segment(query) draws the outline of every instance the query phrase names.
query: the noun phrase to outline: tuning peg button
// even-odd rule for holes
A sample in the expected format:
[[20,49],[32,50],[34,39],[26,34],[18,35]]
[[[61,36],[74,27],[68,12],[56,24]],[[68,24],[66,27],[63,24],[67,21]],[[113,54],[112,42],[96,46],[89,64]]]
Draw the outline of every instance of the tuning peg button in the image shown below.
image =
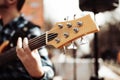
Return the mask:
[[83,22],[79,21],[78,20],[77,25],[82,26],[83,24]]
[[71,28],[72,26],[72,24],[71,23],[67,23],[68,28]]
[[75,28],[73,29],[75,33],[78,33],[79,29],[77,28]]
[[63,28],[63,24],[58,24],[58,26],[60,29]]
[[68,33],[64,33],[64,37],[66,38],[70,36],[69,35]]
[[59,43],[60,41],[60,39],[59,38],[55,38],[56,43]]

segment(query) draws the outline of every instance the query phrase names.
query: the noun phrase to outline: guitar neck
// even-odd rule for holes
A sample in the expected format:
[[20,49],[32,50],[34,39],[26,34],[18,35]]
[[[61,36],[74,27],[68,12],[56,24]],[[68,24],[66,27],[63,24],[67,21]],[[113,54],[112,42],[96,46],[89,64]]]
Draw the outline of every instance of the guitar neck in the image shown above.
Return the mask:
[[[17,58],[16,53],[16,48],[15,47],[3,53],[1,53],[0,58],[0,66],[3,65],[5,65],[9,60],[9,62],[12,61]],[[33,50],[46,44],[45,39],[45,34],[42,35],[38,37],[36,37],[34,38],[29,40],[29,45],[31,50]]]
[[[50,41],[54,39],[54,38],[58,35],[53,33],[47,34],[47,38],[46,36],[46,32],[45,34],[43,34],[40,36],[33,38],[29,40],[29,46],[31,50],[33,50],[46,45],[46,38],[48,42],[49,41]],[[16,59],[17,58],[16,51],[16,47],[15,47],[13,48],[12,48],[9,50],[5,52],[0,54],[0,66],[7,64],[7,62],[10,62]]]
[[[13,48],[12,48],[9,50],[5,52],[0,54],[0,66],[7,64],[7,63],[12,61],[16,59],[17,58],[16,51],[16,47],[15,47]],[[29,46],[31,50],[33,50],[46,45],[46,34],[47,33],[41,35],[41,36],[33,38],[29,40]],[[47,34],[48,36],[47,37],[47,41],[49,41],[53,39],[53,38],[57,36],[56,34],[50,33],[52,34]]]
[[46,33],[38,37],[36,37],[34,38],[29,40],[29,46],[31,50],[33,50],[42,46],[46,45]]

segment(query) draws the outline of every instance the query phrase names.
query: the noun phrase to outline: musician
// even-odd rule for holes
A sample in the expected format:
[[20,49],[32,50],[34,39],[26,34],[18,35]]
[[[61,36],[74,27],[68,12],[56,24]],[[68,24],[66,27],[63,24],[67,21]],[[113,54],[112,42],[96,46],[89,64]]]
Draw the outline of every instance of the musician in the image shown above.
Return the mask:
[[[21,12],[20,11],[25,1],[26,0],[0,0],[0,15],[2,18],[2,20],[0,28],[0,45],[7,41],[9,44],[2,49],[5,49],[0,52],[2,54],[4,54],[4,52],[16,46],[17,44],[16,51],[17,52],[16,54],[18,58],[15,60],[4,65],[0,66],[0,80],[36,80],[51,80],[54,75],[53,66],[51,62],[48,57],[47,49],[45,47],[41,47],[41,48],[37,50],[31,51],[28,45],[28,39],[41,35],[42,31],[41,31],[39,26],[34,24],[31,22],[25,19]],[[23,43],[22,41],[23,38]],[[1,60],[0,63],[2,62]],[[17,40],[18,38],[18,42]],[[11,54],[10,52],[9,54]]]

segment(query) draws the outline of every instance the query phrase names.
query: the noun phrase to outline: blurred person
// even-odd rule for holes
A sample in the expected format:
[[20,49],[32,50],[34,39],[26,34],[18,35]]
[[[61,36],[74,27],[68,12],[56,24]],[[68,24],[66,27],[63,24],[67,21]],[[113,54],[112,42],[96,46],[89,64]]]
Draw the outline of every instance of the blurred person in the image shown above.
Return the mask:
[[[37,36],[41,35],[42,32],[39,26],[25,19],[21,12],[20,11],[22,7],[25,2],[25,0],[0,0],[0,15],[2,19],[1,21],[0,32],[0,45],[1,45],[7,40],[9,44],[4,48],[1,53],[5,52],[5,51],[9,50],[17,45],[16,50],[17,53],[16,54],[18,58],[13,61],[8,63],[8,64],[0,66],[0,80],[10,80],[8,79],[17,80],[48,80],[52,79],[54,75],[53,66],[49,58],[48,57],[47,49],[44,47],[40,47],[42,48],[32,51],[31,51],[28,45],[28,39],[30,39]],[[22,41],[23,38],[23,43]],[[18,38],[18,42],[17,40]]]

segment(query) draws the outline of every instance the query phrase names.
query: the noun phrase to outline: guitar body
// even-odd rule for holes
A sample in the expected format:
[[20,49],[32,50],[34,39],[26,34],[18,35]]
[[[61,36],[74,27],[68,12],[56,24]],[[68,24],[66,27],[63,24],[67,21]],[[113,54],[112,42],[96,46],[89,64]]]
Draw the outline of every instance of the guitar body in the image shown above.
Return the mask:
[[4,41],[0,46],[0,55],[4,50],[7,46],[8,46],[9,42],[8,40]]

